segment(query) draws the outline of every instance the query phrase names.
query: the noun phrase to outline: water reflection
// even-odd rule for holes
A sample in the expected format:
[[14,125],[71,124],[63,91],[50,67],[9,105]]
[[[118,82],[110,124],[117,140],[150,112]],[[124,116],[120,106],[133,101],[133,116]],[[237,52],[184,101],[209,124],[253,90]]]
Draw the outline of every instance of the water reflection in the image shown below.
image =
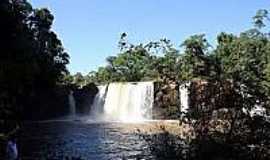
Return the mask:
[[71,121],[50,121],[52,122],[36,123],[26,123],[24,126],[22,135],[21,146],[22,159],[41,159],[45,157],[48,159],[65,159],[65,157],[79,157],[83,159],[97,159],[101,160],[114,159],[151,159],[153,158],[146,142],[137,135],[128,131],[123,128],[124,125],[119,125],[119,123],[86,123],[78,121],[77,122]]

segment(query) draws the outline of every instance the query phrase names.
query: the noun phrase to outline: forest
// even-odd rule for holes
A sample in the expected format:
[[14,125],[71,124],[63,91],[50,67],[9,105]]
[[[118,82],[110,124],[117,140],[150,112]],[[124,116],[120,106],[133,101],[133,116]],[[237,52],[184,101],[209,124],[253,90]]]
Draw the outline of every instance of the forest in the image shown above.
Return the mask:
[[[168,159],[173,155],[185,159],[205,159],[209,153],[219,154],[230,159],[268,159],[270,155],[270,124],[269,120],[270,108],[270,48],[269,11],[265,9],[258,10],[252,18],[253,22],[251,28],[236,35],[224,32],[218,34],[216,38],[216,44],[210,44],[204,34],[192,35],[177,46],[167,38],[145,43],[134,44],[128,40],[128,33],[122,33],[118,43],[119,53],[114,56],[106,57],[107,66],[101,66],[96,70],[84,75],[79,72],[73,75],[67,69],[70,58],[56,33],[52,29],[54,17],[47,8],[36,9],[32,7],[30,3],[25,0],[1,0],[0,5],[0,45],[0,141],[11,135],[25,119],[31,120],[40,118],[39,115],[46,111],[51,114],[44,115],[43,119],[61,115],[60,111],[67,108],[67,97],[70,89],[77,90],[83,88],[86,93],[97,85],[113,82],[125,82],[152,81],[164,83],[168,80],[181,84],[190,81],[206,81],[215,86],[214,95],[223,98],[217,93],[225,93],[229,83],[230,98],[218,105],[209,105],[209,97],[201,98],[202,103],[194,103],[188,114],[183,117],[177,117],[182,121],[188,123],[193,126],[198,136],[196,140],[172,147],[169,141],[173,141],[169,135],[162,135],[166,140],[167,148],[155,148],[156,153],[164,153],[164,157]],[[226,131],[222,132],[214,131],[213,126],[214,118],[213,114],[222,112],[226,109],[226,114],[222,115],[229,125]],[[258,105],[264,109],[263,115],[249,116],[252,109]],[[156,141],[146,136],[154,146]],[[182,148],[186,145],[194,146],[186,150]],[[208,151],[204,150],[206,144],[210,146]],[[255,145],[249,147],[251,143]]]

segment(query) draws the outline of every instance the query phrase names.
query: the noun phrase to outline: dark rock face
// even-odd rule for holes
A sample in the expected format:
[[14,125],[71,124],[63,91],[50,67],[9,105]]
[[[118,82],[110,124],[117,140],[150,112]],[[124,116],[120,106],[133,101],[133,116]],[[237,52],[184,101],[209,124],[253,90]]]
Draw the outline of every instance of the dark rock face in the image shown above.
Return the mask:
[[[214,107],[219,109],[222,108],[232,106],[232,101],[234,93],[232,84],[228,81],[218,82],[211,82],[204,80],[194,80],[190,82],[189,91],[189,104],[190,108],[189,111],[192,115],[192,113],[206,112]],[[155,82],[154,102],[153,113],[153,119],[178,119],[181,115],[180,107],[181,105],[180,103],[179,86],[182,85],[174,80],[166,79],[160,82]]]
[[168,79],[165,79],[161,82],[155,82],[154,102],[153,113],[153,119],[177,119],[179,115],[180,111],[179,110],[179,96],[178,89],[179,87],[176,81]]
[[91,106],[94,100],[95,96],[98,92],[98,88],[97,87],[94,83],[91,83],[79,89],[75,89],[73,94],[76,102],[76,113],[81,114],[88,114],[90,111]]
[[233,101],[235,93],[232,85],[229,81],[217,82],[212,82],[201,80],[197,80],[199,81],[192,81],[190,88],[189,102],[190,106],[190,113],[194,115],[196,118],[196,115],[200,116],[203,112],[205,113],[211,110],[218,110],[216,111],[222,110],[223,107],[229,108],[233,106]]
[[76,86],[59,86],[53,90],[43,90],[40,92],[32,94],[34,95],[29,95],[30,99],[25,105],[24,109],[22,113],[22,118],[28,120],[40,120],[56,118],[68,115],[69,113],[69,102],[68,97],[70,93],[71,89],[73,91],[73,95],[75,99],[76,103],[76,112],[79,114],[88,114],[90,109],[90,107],[93,102],[95,96],[98,91],[98,89],[95,84],[91,83],[81,88],[79,88]]

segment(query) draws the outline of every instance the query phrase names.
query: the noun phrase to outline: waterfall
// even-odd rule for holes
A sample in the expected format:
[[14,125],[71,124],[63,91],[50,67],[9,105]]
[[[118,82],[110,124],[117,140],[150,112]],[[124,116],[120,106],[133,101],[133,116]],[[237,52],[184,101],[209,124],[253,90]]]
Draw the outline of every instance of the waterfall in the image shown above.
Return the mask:
[[186,113],[188,112],[189,104],[189,92],[190,82],[186,83],[185,83],[179,86],[179,95],[181,108],[181,112]]
[[154,95],[154,87],[153,82],[129,82],[125,83],[111,83],[107,86],[99,86],[99,92],[96,96],[93,103],[92,108],[92,115],[98,115],[104,119],[107,120],[117,121],[128,122],[140,121],[150,119],[152,118],[152,110]]
[[76,106],[74,97],[73,92],[74,91],[70,91],[70,94],[68,95],[69,107],[69,114],[71,117],[75,117],[76,113]]
[[104,103],[105,103],[106,93],[108,86],[109,85],[101,85],[96,87],[98,87],[98,92],[95,97],[92,105],[90,109],[90,115],[96,118],[96,119],[101,117],[99,116],[102,116]]

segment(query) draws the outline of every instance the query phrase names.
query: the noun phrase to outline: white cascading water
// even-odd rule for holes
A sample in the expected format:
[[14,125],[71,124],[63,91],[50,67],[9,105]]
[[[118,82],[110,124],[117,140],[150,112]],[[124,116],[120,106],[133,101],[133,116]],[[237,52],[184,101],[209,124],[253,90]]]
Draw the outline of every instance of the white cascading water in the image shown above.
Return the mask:
[[[139,121],[148,120],[152,118],[152,110],[154,95],[154,87],[153,82],[128,82],[126,83],[111,83],[107,86],[100,87],[100,90],[96,97],[92,106],[92,110],[96,116],[101,117],[105,120],[115,121],[128,122],[134,122]],[[102,110],[102,113],[100,114],[99,110]]]
[[103,113],[103,107],[105,102],[107,87],[108,89],[108,85],[101,85],[96,87],[98,87],[98,92],[95,97],[92,105],[90,111],[90,115],[96,119],[101,118],[101,117]]
[[180,100],[181,108],[181,112],[186,113],[188,112],[189,104],[189,92],[190,82],[186,83],[185,83],[179,86],[179,92]]
[[69,105],[69,114],[71,117],[75,117],[76,113],[76,105],[73,93],[73,91],[70,91],[70,94],[68,95]]

